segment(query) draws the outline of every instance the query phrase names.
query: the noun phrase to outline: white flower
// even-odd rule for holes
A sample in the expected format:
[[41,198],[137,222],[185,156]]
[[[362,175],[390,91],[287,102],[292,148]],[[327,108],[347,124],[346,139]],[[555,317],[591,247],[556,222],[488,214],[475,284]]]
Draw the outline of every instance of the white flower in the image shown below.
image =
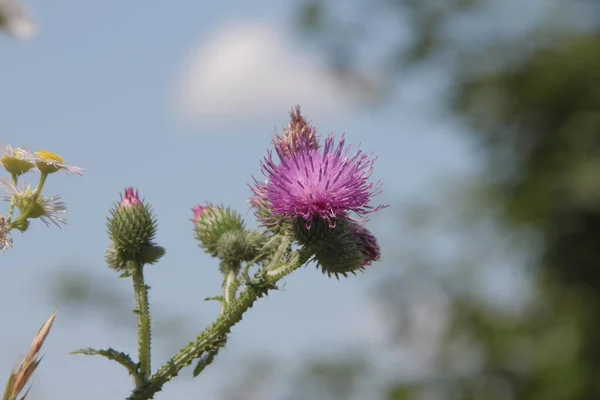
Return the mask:
[[59,223],[66,225],[67,223],[66,219],[60,216],[61,215],[67,214],[66,203],[60,201],[60,197],[59,195],[48,198],[43,198],[42,196],[38,199],[38,203],[43,212],[39,217],[39,218],[46,226],[50,226],[50,221],[60,228],[61,227]]
[[29,161],[34,154],[30,149],[18,147],[14,148],[9,144],[0,144],[0,167],[2,167],[10,173],[18,176],[28,172],[37,170],[33,162]]
[[8,193],[11,196],[3,196],[4,201],[5,200],[10,200],[13,195],[15,196],[20,194],[20,193],[18,189],[8,178],[4,177],[0,178],[0,189],[1,189]]
[[83,169],[79,167],[68,165],[60,155],[43,150],[39,150],[34,153],[28,154],[28,161],[33,162],[42,173],[50,174],[61,170],[67,174],[74,174],[79,176],[83,176]]
[[47,198],[40,194],[34,199],[34,192],[29,184],[25,184],[24,188],[20,190],[7,178],[0,178],[0,188],[9,194],[2,197],[9,202],[14,195],[16,207],[23,213],[27,213],[25,218],[38,218],[47,226],[53,223],[60,228],[60,223],[66,224],[66,220],[61,215],[65,215],[67,211],[65,202],[60,201],[60,196],[55,196]]

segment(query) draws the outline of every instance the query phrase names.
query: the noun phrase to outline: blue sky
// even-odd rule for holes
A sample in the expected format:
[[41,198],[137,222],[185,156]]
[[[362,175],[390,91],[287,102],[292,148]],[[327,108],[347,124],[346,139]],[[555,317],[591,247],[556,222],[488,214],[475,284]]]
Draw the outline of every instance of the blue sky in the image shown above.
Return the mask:
[[[152,305],[187,316],[182,346],[214,318],[217,307],[201,300],[220,291],[220,279],[215,263],[198,249],[191,232],[191,207],[206,200],[231,205],[253,223],[246,201],[252,176],[260,176],[258,160],[266,153],[273,130],[286,124],[290,108],[298,102],[321,134],[346,132],[348,140],[379,156],[373,178],[384,180],[384,194],[374,200],[393,205],[372,219],[369,226],[375,233],[401,229],[392,223],[403,211],[395,204],[430,193],[430,188],[453,177],[471,173],[478,163],[458,124],[444,116],[435,100],[443,95],[443,79],[433,71],[406,80],[405,91],[379,110],[358,108],[320,72],[319,55],[311,53],[284,28],[290,25],[294,1],[235,2],[160,1],[94,2],[29,0],[26,5],[39,25],[39,33],[27,42],[0,37],[0,141],[58,152],[70,163],[87,169],[83,178],[54,175],[47,184],[46,195],[60,194],[69,205],[68,226],[61,230],[34,223],[26,235],[15,234],[15,248],[1,257],[0,315],[4,317],[0,340],[0,377],[4,377],[26,351],[33,334],[57,305],[45,287],[65,264],[103,279],[97,282],[115,286],[108,289],[128,295],[128,281],[120,279],[103,264],[103,253],[108,243],[104,228],[106,213],[125,186],[134,185],[154,208],[159,220],[158,242],[168,250],[165,258],[147,271]],[[189,370],[156,399],[175,399],[211,393],[233,365],[257,352],[290,359],[363,340],[370,330],[357,329],[365,320],[365,292],[387,269],[404,268],[394,257],[393,238],[382,238],[384,260],[363,275],[346,281],[328,280],[312,268],[302,269],[288,279],[285,290],[260,301],[234,331],[229,345],[206,375],[191,381]],[[122,368],[99,358],[66,355],[68,351],[81,347],[113,347],[135,354],[134,330],[111,325],[102,315],[70,316],[66,307],[59,312],[30,398],[124,398],[131,384]],[[170,355],[158,342],[155,367]],[[267,63],[254,56],[259,52],[274,59]]]

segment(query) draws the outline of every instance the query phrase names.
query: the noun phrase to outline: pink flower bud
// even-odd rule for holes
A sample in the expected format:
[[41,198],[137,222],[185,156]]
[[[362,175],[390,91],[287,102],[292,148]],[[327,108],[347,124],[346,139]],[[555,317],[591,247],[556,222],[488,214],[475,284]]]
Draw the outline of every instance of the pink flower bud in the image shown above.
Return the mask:
[[138,191],[133,189],[132,187],[125,189],[124,195],[121,195],[121,199],[120,204],[121,207],[128,207],[141,204]]

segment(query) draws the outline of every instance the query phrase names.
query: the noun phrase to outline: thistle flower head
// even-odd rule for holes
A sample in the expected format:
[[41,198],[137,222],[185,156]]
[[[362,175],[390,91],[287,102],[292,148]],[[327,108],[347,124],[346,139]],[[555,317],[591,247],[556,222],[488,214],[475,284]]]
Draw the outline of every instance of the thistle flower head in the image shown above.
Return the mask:
[[284,130],[282,135],[275,133],[273,140],[273,144],[280,154],[289,157],[294,153],[306,148],[317,150],[319,147],[318,138],[316,133],[316,129],[309,124],[301,113],[300,107],[298,104],[290,114],[291,119],[288,125]]
[[369,204],[371,197],[381,192],[381,182],[370,183],[369,178],[372,172],[375,160],[358,150],[353,156],[349,156],[350,148],[345,146],[344,136],[336,145],[333,135],[329,135],[325,141],[324,147],[318,150],[309,146],[308,141],[301,142],[298,150],[290,154],[280,147],[275,148],[281,164],[274,162],[272,151],[261,163],[261,168],[268,180],[264,187],[259,184],[254,188],[255,195],[261,194],[263,199],[268,203],[273,215],[279,217],[279,221],[286,219],[294,220],[302,217],[309,229],[316,215],[325,221],[330,227],[334,227],[337,219],[347,219],[355,221],[366,221],[366,215],[378,211],[386,206],[373,207]]
[[35,169],[35,164],[27,159],[30,159],[33,153],[28,148],[14,148],[8,144],[0,146],[0,164],[6,171],[15,176],[19,176]]
[[138,191],[127,187],[119,200],[110,211],[110,215],[107,220],[107,230],[112,243],[107,251],[106,258],[109,265],[116,270],[121,270],[127,268],[127,261],[135,261],[142,264],[153,264],[166,253],[162,247],[155,245],[154,240],[158,226],[157,220],[150,206],[140,200]]
[[42,173],[50,174],[61,170],[67,174],[74,174],[79,176],[83,176],[83,169],[79,167],[68,165],[60,155],[44,150],[39,150],[34,153],[29,154],[28,160],[34,163]]
[[133,251],[151,242],[156,234],[157,222],[150,207],[145,204],[139,197],[139,192],[132,187],[128,187],[120,195],[120,199],[114,206],[108,219],[108,230],[112,240],[120,247]]

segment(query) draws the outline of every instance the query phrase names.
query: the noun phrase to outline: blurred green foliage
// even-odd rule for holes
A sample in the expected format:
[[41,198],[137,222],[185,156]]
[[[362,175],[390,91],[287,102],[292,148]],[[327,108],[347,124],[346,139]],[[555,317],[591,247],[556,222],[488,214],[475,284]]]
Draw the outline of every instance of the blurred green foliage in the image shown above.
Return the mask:
[[[514,240],[504,249],[508,253],[530,253],[513,264],[529,284],[522,287],[529,294],[505,306],[483,299],[487,296],[468,277],[486,262],[474,248],[485,245],[485,238],[476,234],[475,222],[462,221],[467,228],[456,233],[467,236],[464,257],[456,260],[416,262],[421,278],[391,275],[375,293],[377,302],[387,305],[387,318],[396,326],[409,326],[415,319],[406,318],[405,311],[424,296],[397,295],[420,280],[427,282],[448,302],[442,314],[431,314],[444,322],[441,336],[430,342],[428,367],[416,375],[406,372],[417,368],[420,359],[396,360],[408,363],[402,368],[378,370],[383,357],[365,352],[365,359],[350,357],[335,364],[308,359],[304,369],[291,377],[293,390],[285,399],[358,399],[555,400],[587,400],[600,398],[600,2],[586,1],[521,3],[486,0],[452,0],[322,1],[303,1],[296,18],[304,34],[324,49],[334,73],[347,80],[379,79],[379,100],[384,100],[407,71],[434,65],[452,81],[447,107],[466,124],[465,135],[471,135],[489,162],[482,179],[474,183],[482,194],[480,207],[490,210],[486,218],[514,233],[528,232],[536,238],[528,250]],[[382,44],[376,40],[378,30],[389,29],[383,19],[395,21],[397,41],[391,43],[374,71],[365,66],[363,48]],[[401,329],[393,329],[391,338],[381,345],[391,353],[396,343],[413,346]],[[347,388],[360,381],[375,381],[367,395]],[[457,275],[441,277],[433,271],[450,266]],[[345,35],[359,26],[363,36]],[[445,213],[459,212],[444,205]]]

